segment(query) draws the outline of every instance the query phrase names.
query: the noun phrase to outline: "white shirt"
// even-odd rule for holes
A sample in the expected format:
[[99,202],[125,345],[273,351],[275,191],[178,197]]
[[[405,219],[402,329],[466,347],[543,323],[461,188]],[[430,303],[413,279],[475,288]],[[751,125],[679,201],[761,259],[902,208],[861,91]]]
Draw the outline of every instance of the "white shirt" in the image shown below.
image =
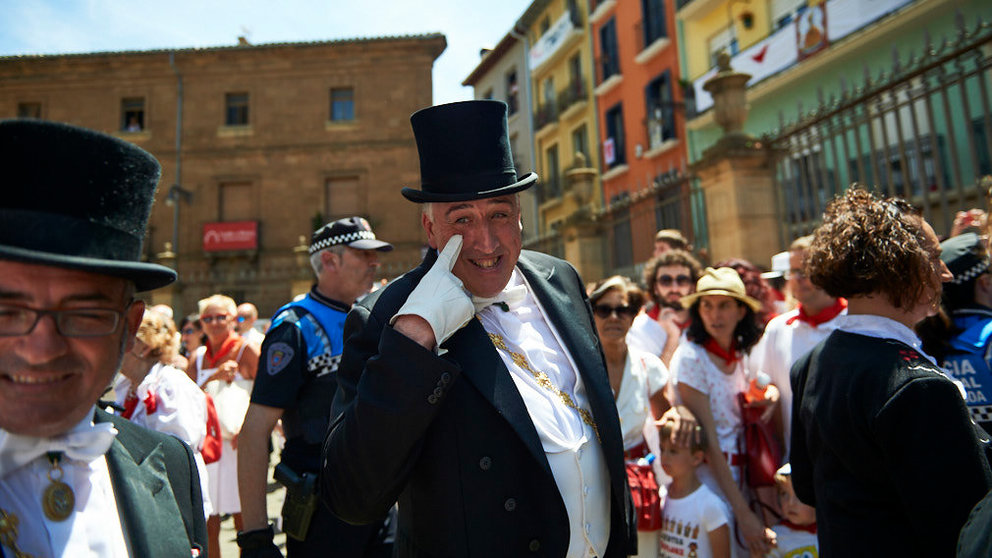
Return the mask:
[[629,450],[645,442],[644,432],[645,422],[651,417],[650,396],[664,388],[668,381],[668,370],[657,356],[628,347],[628,352],[619,390],[616,396],[616,404],[619,416],[624,449]]
[[634,319],[626,337],[626,341],[629,348],[634,348],[651,354],[660,357],[667,342],[668,334],[658,322],[650,317],[647,313],[642,311]]
[[[610,500],[609,475],[601,447],[591,426],[584,423],[579,413],[562,402],[559,396],[539,384],[532,373],[514,362],[508,351],[497,349],[522,398],[539,436],[568,515],[570,536],[567,558],[589,558],[605,554],[610,532]],[[505,312],[496,306],[489,306],[476,314],[487,332],[501,335],[509,351],[523,354],[532,369],[545,373],[550,381],[569,396],[578,408],[590,410],[583,381],[571,356],[534,296],[528,285],[526,298]],[[527,285],[521,274],[515,269],[506,289]]]
[[[52,468],[44,454],[18,469],[0,472],[0,506],[6,513],[16,515],[19,520],[19,533],[15,543],[21,551],[37,558],[68,557],[128,558],[128,554],[106,458],[102,456],[88,463],[63,456],[60,463],[63,474],[61,481],[70,486],[75,496],[75,505],[72,515],[64,521],[51,521],[45,516],[42,506],[42,495],[50,483],[48,475]],[[70,432],[85,428],[93,424],[91,412],[85,419],[72,428]],[[8,433],[0,430],[0,446]],[[12,555],[11,549],[4,547],[3,552],[8,556]]]
[[[660,535],[659,558],[684,558],[688,556],[695,556],[699,558],[711,558],[712,550],[708,533],[728,524],[728,515],[724,504],[705,484],[701,484],[694,492],[682,498],[673,498],[669,496],[664,503],[662,514],[662,529]],[[729,528],[727,536],[731,536]]]
[[746,389],[745,369],[742,362],[738,361],[732,373],[726,375],[712,361],[703,347],[693,342],[687,341],[680,344],[672,357],[671,368],[674,383],[687,385],[706,395],[708,399],[721,451],[728,454],[738,454],[738,441],[742,428],[740,409],[736,395]]
[[792,388],[790,378],[791,366],[839,326],[839,318],[847,313],[846,309],[838,316],[816,326],[795,318],[799,313],[798,308],[773,318],[767,325],[763,335],[750,354],[749,365],[753,378],[756,371],[766,372],[780,392],[780,404],[783,414],[785,444],[786,448],[785,459],[787,463],[791,441]]
[[905,325],[889,318],[870,314],[849,314],[837,318],[838,325],[837,329],[848,332],[876,338],[897,340],[911,347],[929,360],[936,366],[940,368],[935,359],[923,351],[922,342],[913,330]]

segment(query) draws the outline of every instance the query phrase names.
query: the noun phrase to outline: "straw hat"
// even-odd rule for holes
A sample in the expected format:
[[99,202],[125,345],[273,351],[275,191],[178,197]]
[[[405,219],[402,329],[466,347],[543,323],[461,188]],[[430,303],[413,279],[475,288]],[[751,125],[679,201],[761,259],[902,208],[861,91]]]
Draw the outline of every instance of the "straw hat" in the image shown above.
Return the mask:
[[704,296],[715,295],[722,295],[734,298],[744,303],[757,313],[762,310],[762,303],[747,295],[745,287],[738,273],[733,268],[725,267],[716,269],[707,267],[697,282],[696,292],[681,298],[681,304],[687,309],[698,299]]

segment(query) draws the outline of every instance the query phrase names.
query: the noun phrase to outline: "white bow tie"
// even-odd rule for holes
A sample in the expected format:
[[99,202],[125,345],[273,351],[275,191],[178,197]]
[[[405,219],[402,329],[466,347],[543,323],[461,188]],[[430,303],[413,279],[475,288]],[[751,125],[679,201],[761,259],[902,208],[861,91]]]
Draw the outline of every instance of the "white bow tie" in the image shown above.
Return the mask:
[[106,454],[118,432],[109,421],[77,427],[66,434],[49,438],[41,438],[26,436],[0,431],[0,478],[49,452],[62,452],[70,458],[88,463]]
[[486,308],[493,305],[497,305],[504,311],[508,311],[517,307],[525,300],[527,293],[526,285],[521,284],[505,289],[492,298],[473,296],[472,301],[477,313]]

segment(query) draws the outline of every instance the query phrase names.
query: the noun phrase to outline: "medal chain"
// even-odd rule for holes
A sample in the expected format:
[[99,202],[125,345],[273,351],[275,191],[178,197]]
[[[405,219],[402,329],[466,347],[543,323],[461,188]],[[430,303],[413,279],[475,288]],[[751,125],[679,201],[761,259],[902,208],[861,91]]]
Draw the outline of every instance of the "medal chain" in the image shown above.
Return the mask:
[[17,544],[19,520],[18,516],[1,508],[0,509],[0,545],[5,546],[10,549],[13,553],[14,558],[34,558],[33,556],[20,550]]
[[591,413],[587,410],[579,407],[574,401],[571,396],[553,383],[546,373],[534,370],[523,354],[512,351],[507,347],[505,340],[500,334],[487,332],[495,347],[507,353],[515,364],[530,373],[534,378],[538,385],[554,394],[568,407],[577,412],[585,424],[589,425],[596,435],[597,440],[601,441],[597,425]]

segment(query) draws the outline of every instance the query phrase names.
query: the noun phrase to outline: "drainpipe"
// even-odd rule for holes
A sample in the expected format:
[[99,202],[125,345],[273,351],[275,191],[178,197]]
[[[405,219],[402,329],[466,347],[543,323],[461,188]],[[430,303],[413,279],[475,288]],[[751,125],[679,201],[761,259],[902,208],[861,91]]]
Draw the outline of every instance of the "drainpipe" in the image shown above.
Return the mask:
[[181,181],[181,168],[182,160],[181,156],[183,123],[183,103],[184,97],[183,78],[175,63],[175,52],[169,52],[169,63],[177,79],[177,97],[176,120],[175,149],[175,179],[174,184],[169,193],[169,198],[173,200],[173,213],[172,250],[176,255],[176,266],[178,267],[179,242],[178,244],[180,203]]
[[[523,80],[525,87],[525,94],[528,104],[525,113],[526,120],[529,130],[528,138],[530,143],[531,163],[534,171],[538,168],[537,164],[539,155],[536,151],[535,140],[535,133],[531,103],[532,99],[531,78],[531,73],[529,67],[529,42],[526,33],[526,29],[519,29],[519,22],[516,22],[509,32],[509,35],[523,44],[524,48],[524,66],[523,70],[525,78]],[[535,232],[538,238],[541,236],[543,230],[539,208],[538,196],[532,196],[533,208],[533,213],[538,221],[535,225]]]

